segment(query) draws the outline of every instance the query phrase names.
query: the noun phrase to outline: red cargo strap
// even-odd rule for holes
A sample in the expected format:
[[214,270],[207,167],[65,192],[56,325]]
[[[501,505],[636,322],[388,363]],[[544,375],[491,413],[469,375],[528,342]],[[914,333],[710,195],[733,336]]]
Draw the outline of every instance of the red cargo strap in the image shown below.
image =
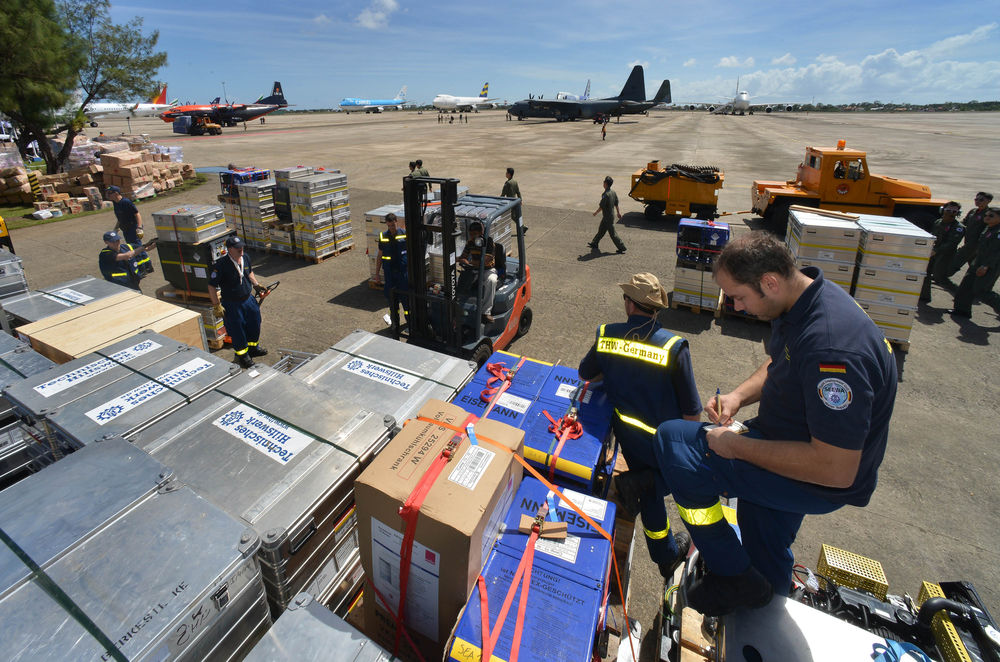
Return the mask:
[[548,462],[549,468],[549,481],[555,481],[555,474],[556,464],[565,444],[568,439],[577,439],[581,437],[583,432],[581,424],[578,419],[565,415],[558,420],[554,419],[544,408],[542,412],[550,422],[548,429],[549,432],[556,436],[558,443],[555,449],[551,454],[551,461]]
[[489,611],[484,577],[479,576],[480,604],[482,623],[482,636],[483,640],[481,662],[490,662],[493,650],[499,638],[515,593],[520,585],[521,592],[510,653],[509,662],[517,662],[532,571],[535,547],[542,524],[548,511],[548,504],[543,502],[537,512],[526,547],[514,577],[507,592],[492,633],[488,628]]
[[[521,357],[520,360],[514,368],[508,370],[503,363],[498,362],[486,365],[487,371],[492,375],[487,382],[487,388],[482,391],[480,397],[483,402],[490,403],[481,418],[486,418],[495,403],[499,398],[510,386],[517,372],[526,360],[526,357]],[[500,381],[503,383],[498,386],[492,386],[495,382]]]
[[[395,622],[400,623],[402,619],[396,615],[388,601],[375,586],[372,578],[368,576],[367,581],[379,600]],[[415,643],[406,630],[404,628],[403,633],[414,652],[420,662],[425,662],[425,661]]]
[[[171,220],[174,231],[175,244],[178,251],[179,260],[181,272],[183,276],[186,290],[188,293],[192,292],[187,272],[180,240],[179,237],[179,232],[175,216],[182,211],[178,210],[171,214]],[[211,271],[212,264],[209,264],[209,271]],[[141,239],[140,241],[140,247],[142,244]]]
[[404,629],[405,606],[413,544],[415,537],[417,521],[422,504],[434,483],[459,446],[465,433],[465,426],[476,421],[476,417],[470,413],[459,428],[454,428],[441,422],[428,419],[419,419],[454,430],[458,433],[452,438],[438,456],[431,463],[398,512],[405,525],[404,535],[400,552],[400,591],[393,654],[397,654],[401,635]]
[[[547,480],[532,466],[526,460],[511,449],[484,435],[477,434],[477,438],[480,442],[484,442],[513,455],[513,457],[526,471],[537,479],[564,502],[582,518],[599,534],[614,545],[613,537],[591,517],[568,498],[564,496],[560,489]],[[616,556],[612,552],[612,560],[615,571],[615,576],[621,600],[625,622],[628,623],[628,615],[624,600],[624,594]],[[436,420],[418,416],[417,420],[435,424],[452,430],[459,434],[464,433],[463,429]],[[632,638],[629,631],[629,641],[633,656],[633,659],[637,659]]]

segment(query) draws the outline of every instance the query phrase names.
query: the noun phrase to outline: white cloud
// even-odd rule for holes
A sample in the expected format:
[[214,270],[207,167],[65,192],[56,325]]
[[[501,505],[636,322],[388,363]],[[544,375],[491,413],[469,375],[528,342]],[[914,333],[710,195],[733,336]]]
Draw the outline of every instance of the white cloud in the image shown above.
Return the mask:
[[399,6],[397,0],[372,0],[371,4],[358,15],[356,20],[362,27],[370,29],[379,29],[387,27],[389,18],[391,14],[398,10]]
[[755,61],[753,57],[748,57],[744,60],[741,61],[737,56],[722,57],[717,65],[718,67],[737,68],[746,68],[754,66]]
[[795,64],[797,60],[791,53],[787,53],[782,56],[777,58],[772,59],[771,64],[773,65],[786,66],[790,66]]
[[324,25],[328,24],[332,22],[325,14],[320,14],[312,19],[312,22],[317,25]]
[[628,64],[628,68],[631,69],[638,65],[642,65],[644,69],[649,67],[649,61],[641,60],[633,60]]
[[997,29],[998,24],[996,22],[981,26],[969,33],[954,36],[943,39],[930,45],[924,52],[929,57],[933,58],[942,57],[951,54],[961,54],[963,49],[975,43],[985,40],[993,32]]
[[696,60],[693,58],[686,60],[683,64],[684,67],[688,67],[693,66],[696,64]]

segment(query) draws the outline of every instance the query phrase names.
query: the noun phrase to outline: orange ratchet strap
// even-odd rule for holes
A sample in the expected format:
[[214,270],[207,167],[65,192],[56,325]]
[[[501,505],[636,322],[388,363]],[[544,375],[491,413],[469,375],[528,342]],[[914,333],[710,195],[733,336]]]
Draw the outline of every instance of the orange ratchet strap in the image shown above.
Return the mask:
[[[514,368],[508,370],[503,363],[498,362],[486,365],[487,371],[492,375],[487,382],[487,388],[482,391],[480,397],[483,402],[488,402],[489,404],[485,412],[483,413],[482,418],[486,417],[499,397],[509,388],[517,372],[524,363],[527,357],[522,357]],[[498,381],[503,383],[498,386],[491,386]]]
[[569,412],[557,420],[552,417],[547,410],[543,410],[542,412],[550,422],[548,431],[554,435],[558,442],[556,447],[550,455],[552,461],[547,461],[549,468],[549,480],[554,482],[555,476],[555,470],[557,462],[565,444],[568,439],[577,439],[581,437],[583,432],[582,426],[575,414]]

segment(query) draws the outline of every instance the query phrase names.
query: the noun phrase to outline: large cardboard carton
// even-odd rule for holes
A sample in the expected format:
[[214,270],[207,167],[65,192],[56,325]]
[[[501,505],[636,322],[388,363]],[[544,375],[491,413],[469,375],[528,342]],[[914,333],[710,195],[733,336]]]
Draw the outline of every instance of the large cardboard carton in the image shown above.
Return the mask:
[[[460,441],[450,460],[428,491],[419,513],[413,545],[404,617],[409,633],[426,659],[441,659],[446,641],[498,534],[499,528],[520,484],[522,468],[512,456],[523,453],[523,431],[493,420],[476,421],[474,430],[477,438],[487,437],[512,451],[508,452],[482,441],[477,446],[451,428],[462,428],[475,417],[459,407],[439,400],[429,400],[415,419],[410,421],[376,458],[355,483],[361,562],[368,580],[396,611],[398,606],[400,585],[400,552],[406,525],[398,512],[438,456],[455,438]],[[368,636],[391,650],[394,644],[396,624],[373,591],[370,601],[366,590],[364,621]],[[397,653],[407,659],[412,658],[412,651],[404,639]]]

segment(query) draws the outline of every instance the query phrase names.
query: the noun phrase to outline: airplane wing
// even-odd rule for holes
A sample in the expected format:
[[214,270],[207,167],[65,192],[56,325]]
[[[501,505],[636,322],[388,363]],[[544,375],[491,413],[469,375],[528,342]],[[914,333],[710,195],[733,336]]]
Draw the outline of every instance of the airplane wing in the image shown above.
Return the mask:
[[750,104],[750,108],[754,111],[761,111],[767,113],[783,111],[781,112],[792,112],[801,105],[801,102],[792,103],[791,102],[780,102],[760,103],[754,103]]

